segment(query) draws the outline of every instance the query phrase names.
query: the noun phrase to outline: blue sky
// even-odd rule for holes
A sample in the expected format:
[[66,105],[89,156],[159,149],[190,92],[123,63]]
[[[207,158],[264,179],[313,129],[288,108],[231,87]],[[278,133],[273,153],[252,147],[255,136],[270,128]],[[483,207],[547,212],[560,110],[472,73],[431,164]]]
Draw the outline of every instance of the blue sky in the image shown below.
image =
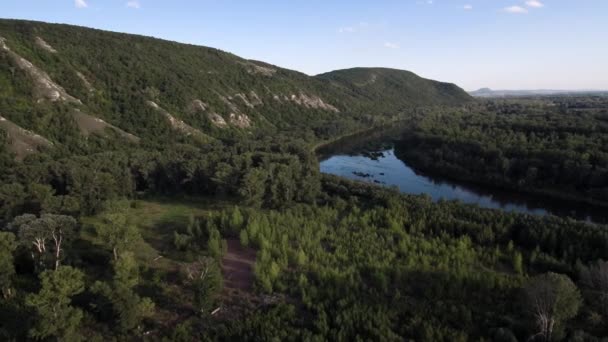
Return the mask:
[[608,89],[608,0],[350,0],[105,0],[0,0],[0,17],[26,19],[73,24],[110,30],[148,35],[166,39],[219,48],[247,58],[256,59],[311,74],[358,66],[380,66],[411,70],[424,77],[453,82],[469,90],[487,86],[496,89]]

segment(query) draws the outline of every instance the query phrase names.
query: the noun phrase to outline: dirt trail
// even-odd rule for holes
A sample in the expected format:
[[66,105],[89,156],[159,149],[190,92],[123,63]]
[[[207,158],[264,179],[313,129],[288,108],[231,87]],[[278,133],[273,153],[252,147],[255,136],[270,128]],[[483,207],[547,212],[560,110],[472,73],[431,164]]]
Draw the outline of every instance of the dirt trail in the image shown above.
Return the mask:
[[222,260],[222,271],[224,279],[224,288],[229,292],[238,291],[249,292],[253,289],[254,275],[254,266],[256,258],[256,252],[254,249],[241,246],[240,242],[236,239],[227,240],[227,251]]

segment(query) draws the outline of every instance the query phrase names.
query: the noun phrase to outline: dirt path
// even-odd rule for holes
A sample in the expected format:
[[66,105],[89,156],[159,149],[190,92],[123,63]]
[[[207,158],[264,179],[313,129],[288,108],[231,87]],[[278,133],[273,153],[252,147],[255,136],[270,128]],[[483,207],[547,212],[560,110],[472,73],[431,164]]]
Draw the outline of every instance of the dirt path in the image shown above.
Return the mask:
[[222,271],[224,279],[224,289],[229,293],[236,291],[251,292],[254,280],[254,266],[256,258],[256,252],[254,249],[241,246],[239,240],[235,239],[227,240],[227,251],[222,260]]

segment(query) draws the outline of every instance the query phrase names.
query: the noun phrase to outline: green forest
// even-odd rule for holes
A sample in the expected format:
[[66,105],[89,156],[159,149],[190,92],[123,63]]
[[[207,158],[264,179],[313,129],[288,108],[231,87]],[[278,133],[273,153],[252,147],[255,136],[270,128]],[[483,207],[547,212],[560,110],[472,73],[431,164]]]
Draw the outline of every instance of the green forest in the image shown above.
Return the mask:
[[[387,69],[350,69],[312,77],[264,63],[244,59],[218,50],[71,26],[0,19],[0,79],[0,176],[0,341],[404,341],[600,341],[608,335],[608,226],[568,218],[526,215],[399,193],[396,189],[370,185],[320,173],[318,149],[344,136],[399,127],[397,152],[419,167],[466,180],[602,206],[608,202],[607,97],[595,96],[476,100],[455,85],[423,79],[409,72]],[[40,46],[38,38],[43,39],[55,52]]]
[[397,147],[397,153],[420,169],[471,182],[533,192],[604,205],[608,204],[608,98],[604,96],[579,97],[503,100],[489,100],[470,105],[458,110],[439,111],[420,117],[415,126],[403,134]]

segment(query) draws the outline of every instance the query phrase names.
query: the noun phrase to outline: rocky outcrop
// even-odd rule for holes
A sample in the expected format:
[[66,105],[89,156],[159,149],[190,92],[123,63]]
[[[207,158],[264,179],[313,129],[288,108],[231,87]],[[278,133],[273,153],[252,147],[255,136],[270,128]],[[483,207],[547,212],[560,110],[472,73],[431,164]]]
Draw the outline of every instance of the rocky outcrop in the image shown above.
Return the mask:
[[81,80],[86,89],[91,93],[95,91],[94,87],[92,85],[88,80],[81,72],[77,71],[76,73],[77,77]]
[[250,102],[254,107],[257,106],[263,105],[263,102],[257,94],[252,89],[249,94],[249,100]]
[[71,102],[81,104],[81,101],[70,95],[60,86],[53,81],[48,74],[35,66],[32,63],[11,50],[8,46],[4,38],[0,37],[0,49],[10,57],[16,65],[26,73],[34,82],[34,93],[37,100],[39,102],[46,100],[53,102]]
[[223,128],[227,126],[227,123],[225,119],[220,115],[216,113],[210,113],[209,112],[208,117],[212,122],[212,123],[221,128]]
[[140,141],[140,138],[136,136],[126,132],[108,123],[101,119],[84,113],[78,109],[75,109],[72,114],[77,125],[79,129],[83,135],[88,136],[92,134],[96,134],[105,137],[109,137],[106,131],[110,130],[114,132],[126,140],[137,143]]
[[50,53],[57,53],[57,50],[56,50],[49,44],[40,37],[38,35],[36,38],[35,36],[35,41],[36,45]]
[[298,95],[294,94],[288,97],[288,100],[299,105],[309,108],[314,109],[318,109],[335,112],[340,112],[337,108],[330,104],[324,102],[319,96],[313,95],[307,95],[301,91]]
[[248,73],[252,74],[256,74],[268,77],[272,77],[277,71],[276,69],[270,67],[258,65],[252,62],[247,62],[245,63],[241,62],[241,64],[245,66],[247,70]]
[[159,105],[152,101],[147,101],[147,104],[153,108],[165,117],[168,121],[171,126],[174,130],[183,134],[187,136],[192,136],[202,138],[208,138],[208,136],[199,130],[187,124],[183,121],[177,118],[176,118],[167,111],[159,106]]
[[249,108],[254,108],[254,106],[249,100],[246,95],[245,95],[241,93],[238,93],[233,97],[238,98]]
[[230,123],[235,126],[241,128],[247,128],[251,126],[251,122],[250,118],[246,115],[241,113],[237,114],[235,113],[231,113],[229,117]]
[[[231,97],[227,97],[220,95],[220,99],[227,105],[230,110],[229,119],[230,124],[240,128],[247,128],[251,126],[251,121],[248,115],[241,112],[237,105],[236,105],[230,100],[234,99]],[[237,94],[239,98],[247,98],[241,94]],[[251,105],[250,109],[254,107],[247,101]]]
[[0,129],[6,131],[7,135],[8,150],[16,155],[16,160],[23,160],[28,155],[39,151],[44,148],[49,148],[53,146],[53,143],[43,137],[28,130],[22,128],[0,115]]
[[207,117],[216,127],[223,128],[228,125],[225,119],[220,115],[216,113],[212,112],[207,112],[209,108],[209,105],[202,101],[198,99],[191,102],[189,109],[191,113],[198,113],[196,112],[206,113]]
[[198,99],[194,100],[193,100],[190,106],[190,112],[194,113],[199,111],[201,112],[205,112],[209,107],[207,104],[202,101]]

